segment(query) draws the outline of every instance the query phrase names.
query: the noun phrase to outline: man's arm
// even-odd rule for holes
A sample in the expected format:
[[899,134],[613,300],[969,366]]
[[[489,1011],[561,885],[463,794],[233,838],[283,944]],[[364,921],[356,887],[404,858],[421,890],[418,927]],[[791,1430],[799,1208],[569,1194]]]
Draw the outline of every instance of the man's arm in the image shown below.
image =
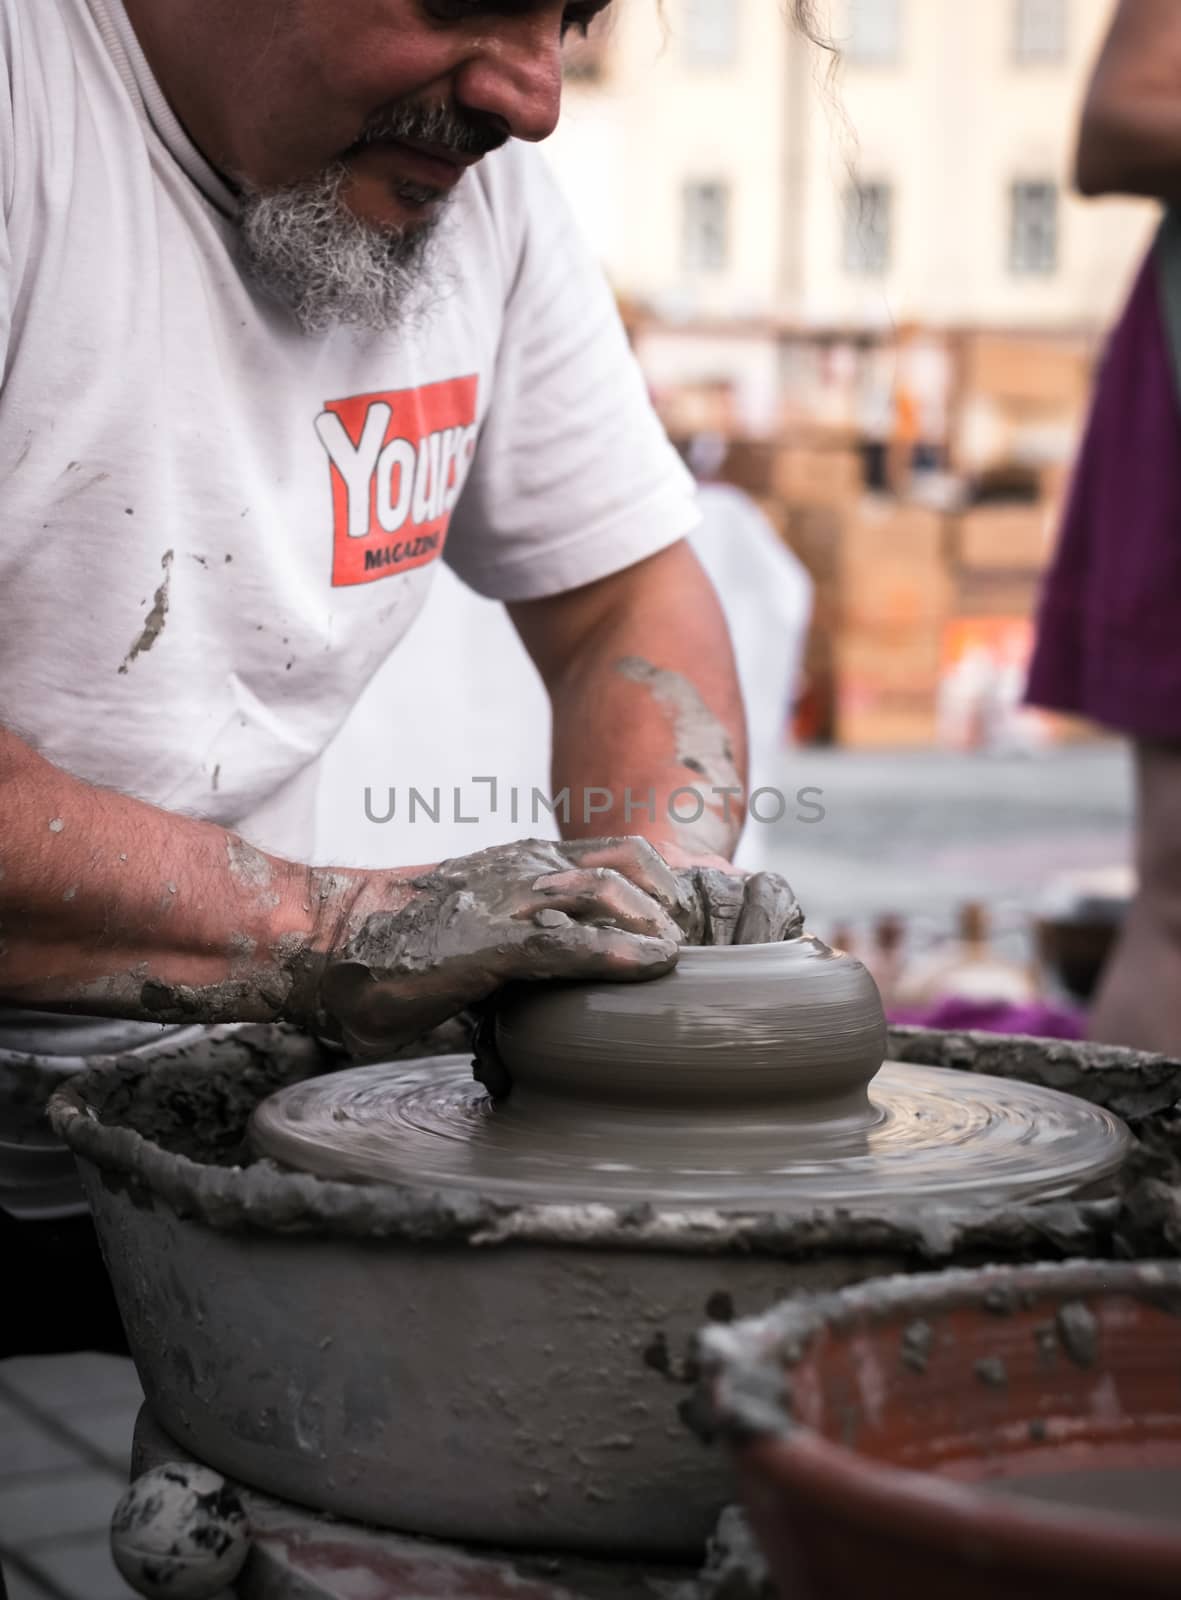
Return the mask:
[[[266,855],[215,824],[171,814],[130,797],[84,783],[51,764],[10,731],[0,728],[0,1003],[159,1020],[185,1015],[201,1021],[273,1020],[287,1007],[312,948],[326,945],[361,875],[326,875]],[[395,875],[390,875],[391,908],[397,905]]]
[[642,841],[598,841],[588,846],[522,841],[430,867],[354,872],[303,867],[265,854],[219,826],[179,816],[77,780],[44,760],[14,734],[0,728],[0,1004],[160,1021],[291,1021],[331,1029],[356,1049],[376,1054],[422,1033],[514,979],[642,979],[670,970],[680,936],[673,912],[685,913],[686,895],[669,867]]
[[747,751],[744,715],[729,635],[716,594],[687,543],[683,541],[608,578],[555,597],[510,605],[510,614],[547,687],[554,709],[554,796],[570,790],[568,821],[558,814],[568,838],[610,834],[637,835],[652,841],[673,864],[733,856],[745,815]]
[[1096,68],[1084,106],[1076,160],[1076,184],[1083,195],[1127,194],[1149,196],[1181,205],[1181,7],[1173,0],[1121,0]]

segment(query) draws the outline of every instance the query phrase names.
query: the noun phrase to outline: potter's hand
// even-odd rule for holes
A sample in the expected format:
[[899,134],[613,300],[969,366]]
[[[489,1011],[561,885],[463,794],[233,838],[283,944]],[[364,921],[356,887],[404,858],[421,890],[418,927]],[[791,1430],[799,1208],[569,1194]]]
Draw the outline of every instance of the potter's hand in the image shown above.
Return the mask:
[[508,981],[553,979],[635,981],[663,974],[674,966],[680,932],[670,913],[681,905],[682,886],[653,848],[639,839],[555,843],[523,840],[445,862],[410,882],[410,897],[395,911],[361,899],[352,906],[340,947],[329,952],[319,983],[319,1007],[354,1054],[371,1056],[408,1041],[464,1009],[474,1007]]
[[722,858],[688,859],[662,846],[662,851],[673,859],[680,889],[680,903],[676,914],[685,942],[691,945],[747,945],[776,942],[796,937],[803,930],[804,914],[787,880],[773,872],[743,873]]

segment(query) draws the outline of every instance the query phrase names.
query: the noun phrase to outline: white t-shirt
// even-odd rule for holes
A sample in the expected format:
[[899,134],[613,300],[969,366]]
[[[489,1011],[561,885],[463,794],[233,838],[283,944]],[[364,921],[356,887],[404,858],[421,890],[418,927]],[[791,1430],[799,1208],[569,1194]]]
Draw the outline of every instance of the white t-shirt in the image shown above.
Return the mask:
[[[235,265],[235,198],[188,140],[151,75],[119,0],[0,0],[0,193],[5,224],[0,242],[0,717],[73,774],[239,828],[265,847],[308,856],[318,757],[420,609],[440,555],[480,594],[505,601],[543,597],[602,578],[675,542],[697,521],[691,485],[654,417],[604,279],[582,243],[536,151],[511,143],[464,176],[439,239],[443,287],[430,317],[393,336],[341,330],[309,338],[284,310],[257,296]],[[396,750],[397,700],[388,710]]]
[[[119,0],[0,0],[0,719],[74,775],[237,828],[265,848],[309,860],[320,755],[420,610],[440,557],[481,594],[504,601],[546,597],[609,575],[677,541],[697,521],[691,485],[655,419],[606,286],[535,151],[511,144],[464,176],[439,239],[441,293],[432,316],[397,334],[304,335],[286,312],[256,296],[235,265],[235,198],[188,140],[150,73]],[[94,1047],[91,1029],[0,1009],[0,1054],[40,1049],[62,1063]],[[61,1214],[75,1203],[54,1189],[61,1176],[6,1175],[0,1160],[0,1206],[27,1215]],[[389,743],[396,753],[399,704],[414,705],[416,683],[401,681],[388,706]],[[161,1031],[128,1026],[126,1044]]]

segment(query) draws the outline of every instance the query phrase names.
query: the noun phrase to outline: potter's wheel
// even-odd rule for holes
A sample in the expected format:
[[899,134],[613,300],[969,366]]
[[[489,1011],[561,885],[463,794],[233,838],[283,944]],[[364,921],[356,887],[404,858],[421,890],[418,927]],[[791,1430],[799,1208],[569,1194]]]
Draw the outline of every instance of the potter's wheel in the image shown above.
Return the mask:
[[771,945],[683,949],[674,972],[646,983],[532,985],[505,993],[497,1013],[497,1047],[512,1076],[512,1094],[495,1102],[473,1079],[468,1056],[390,1063],[337,1073],[284,1088],[257,1107],[250,1128],[254,1148],[282,1164],[330,1178],[371,1179],[476,1190],[489,1199],[523,1203],[643,1203],[734,1210],[919,1202],[938,1196],[1002,1202],[1060,1197],[1116,1170],[1131,1138],[1117,1118],[1085,1101],[1021,1082],[883,1060],[886,1038],[880,995],[862,964],[806,935]]
[[1059,1197],[1115,1170],[1130,1139],[1117,1117],[1087,1102],[1033,1085],[902,1063],[886,1063],[874,1079],[863,1112],[806,1120],[793,1104],[675,1109],[664,1106],[602,1105],[524,1090],[497,1104],[472,1079],[469,1057],[456,1056],[357,1068],[293,1085],[263,1101],[251,1121],[254,1148],[288,1166],[331,1178],[372,1179],[465,1188],[512,1202],[698,1204],[727,1209],[918,1201],[935,1196],[1004,1201]]

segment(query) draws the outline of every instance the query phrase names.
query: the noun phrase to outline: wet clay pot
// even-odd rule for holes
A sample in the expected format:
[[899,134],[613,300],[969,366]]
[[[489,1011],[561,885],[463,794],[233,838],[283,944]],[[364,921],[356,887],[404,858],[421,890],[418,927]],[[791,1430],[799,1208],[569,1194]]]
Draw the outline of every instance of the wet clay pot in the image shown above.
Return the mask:
[[1139,1265],[1094,1263],[942,1273],[926,1279],[893,1279],[786,1306],[764,1318],[703,1334],[702,1404],[708,1416],[731,1439],[748,1509],[782,1592],[796,1600],[832,1600],[869,1592],[878,1600],[1122,1600],[1181,1594],[1181,1263]]
[[810,936],[772,944],[683,949],[672,973],[642,984],[526,984],[509,991],[498,1011],[496,1045],[516,1085],[590,1098],[600,1102],[645,1100],[687,1106],[767,1100],[794,1102],[806,1118],[868,1112],[867,1087],[883,1063],[887,1042],[882,1002],[873,978],[860,962]]

